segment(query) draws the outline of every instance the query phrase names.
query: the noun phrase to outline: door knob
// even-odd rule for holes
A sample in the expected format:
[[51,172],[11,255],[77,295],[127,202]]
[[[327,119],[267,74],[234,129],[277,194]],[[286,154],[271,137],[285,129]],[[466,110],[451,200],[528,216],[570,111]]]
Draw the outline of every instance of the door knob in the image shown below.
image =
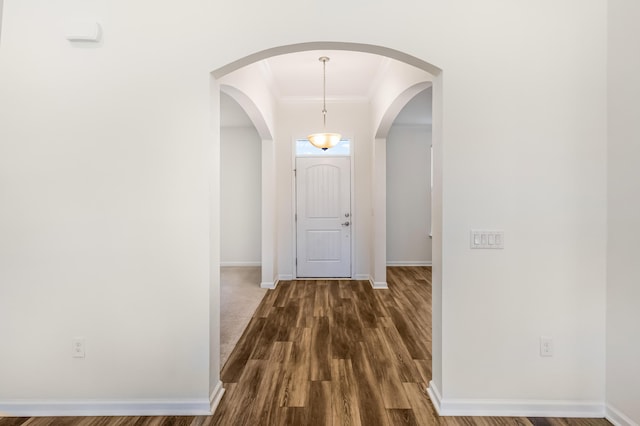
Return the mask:
[[350,224],[350,222],[348,221],[345,222],[340,225],[345,226],[349,226]]

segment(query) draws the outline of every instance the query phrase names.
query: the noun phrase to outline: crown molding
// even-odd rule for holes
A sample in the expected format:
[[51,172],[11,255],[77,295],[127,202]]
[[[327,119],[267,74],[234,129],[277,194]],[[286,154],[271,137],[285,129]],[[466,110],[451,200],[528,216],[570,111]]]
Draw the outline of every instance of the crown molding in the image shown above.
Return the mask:
[[[279,98],[278,101],[285,103],[317,103],[322,104],[324,98],[316,96],[285,96]],[[326,100],[328,104],[353,103],[370,103],[370,98],[366,96],[345,96],[343,97],[327,97]]]

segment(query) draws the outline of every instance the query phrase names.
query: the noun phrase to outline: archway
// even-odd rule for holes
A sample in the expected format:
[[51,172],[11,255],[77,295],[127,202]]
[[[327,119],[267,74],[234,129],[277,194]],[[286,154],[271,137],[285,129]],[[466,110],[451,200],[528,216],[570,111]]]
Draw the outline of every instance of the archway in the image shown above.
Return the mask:
[[431,81],[412,81],[417,76],[409,76],[403,85],[399,85],[390,93],[389,100],[386,104],[386,108],[381,111],[375,135],[374,181],[373,204],[375,213],[374,242],[374,268],[373,275],[374,287],[381,288],[386,288],[387,242],[387,218],[386,208],[387,204],[386,191],[386,140],[394,120],[407,103],[418,93],[432,85]]
[[261,146],[262,155],[261,180],[261,251],[261,288],[274,288],[276,282],[274,249],[275,243],[275,204],[272,196],[275,184],[275,170],[271,168],[272,164],[274,146],[272,132],[273,123],[268,123],[264,113],[248,94],[240,88],[227,84],[220,84],[220,91],[232,97],[242,108],[247,114],[257,131],[262,141]]
[[[433,351],[433,379],[440,382],[441,372],[441,294],[442,216],[441,175],[442,153],[441,145],[442,71],[437,67],[423,60],[393,49],[367,44],[332,42],[311,42],[276,47],[258,52],[237,60],[211,72],[212,99],[219,92],[221,79],[233,72],[251,64],[275,56],[311,50],[338,50],[370,53],[394,59],[431,75],[434,89],[433,114],[434,175],[433,205]],[[373,196],[372,209],[373,225],[370,231],[374,240],[370,254],[372,261],[370,269],[370,280],[374,287],[386,287],[386,256],[385,252],[386,238],[384,230],[386,226],[385,215],[386,202],[384,192],[385,164],[383,152],[386,134],[395,116],[406,103],[429,83],[414,80],[411,84],[398,86],[388,93],[386,102],[381,102],[382,107],[374,108],[373,114],[376,127],[373,140],[373,169],[370,176]],[[263,233],[269,230],[275,233],[265,239],[263,234],[263,263],[265,253],[276,251],[275,225],[276,221],[276,204],[272,196],[275,185],[275,158],[269,154],[274,152],[274,144],[272,138],[267,154],[263,156]],[[214,317],[219,310],[219,299],[211,297],[212,333],[219,324]],[[212,245],[217,244],[216,238],[219,234],[219,217],[214,213],[212,217]],[[212,187],[212,205],[219,205],[219,183],[214,180]],[[219,267],[219,252],[217,257],[212,258],[212,277],[216,276],[215,272]],[[277,269],[275,255],[270,260],[273,267],[274,286],[277,281]],[[269,129],[268,114],[257,105]],[[217,123],[216,116],[217,112],[214,107],[212,123]],[[265,242],[270,240],[273,244],[269,247]],[[214,282],[211,291],[216,291]]]
[[395,118],[386,138],[386,226],[387,235],[386,242],[387,267],[418,266],[431,266],[431,240],[430,235],[431,199],[430,194],[431,178],[430,174],[431,120],[431,88],[429,87],[416,94],[402,109]]

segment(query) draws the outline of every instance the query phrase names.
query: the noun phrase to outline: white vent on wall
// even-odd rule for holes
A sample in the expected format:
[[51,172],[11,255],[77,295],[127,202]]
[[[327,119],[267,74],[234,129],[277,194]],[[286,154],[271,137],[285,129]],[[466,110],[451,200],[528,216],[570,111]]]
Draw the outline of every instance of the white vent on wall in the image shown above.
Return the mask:
[[66,39],[73,42],[96,42],[100,41],[101,35],[101,26],[96,22],[71,22],[66,25]]

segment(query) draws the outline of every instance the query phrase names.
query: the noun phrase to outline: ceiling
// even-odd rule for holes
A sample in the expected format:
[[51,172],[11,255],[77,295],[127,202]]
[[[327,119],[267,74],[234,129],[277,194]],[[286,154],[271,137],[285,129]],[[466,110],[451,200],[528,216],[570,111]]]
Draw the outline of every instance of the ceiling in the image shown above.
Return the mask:
[[346,51],[306,51],[272,57],[263,61],[263,70],[267,79],[270,83],[273,94],[278,98],[286,100],[293,99],[322,99],[323,65],[319,58],[327,55],[330,59],[326,64],[326,91],[328,99],[368,99],[375,88],[376,83],[381,76],[390,59],[382,56],[360,52]]
[[[275,98],[281,101],[310,100],[322,100],[322,64],[318,57],[327,56],[331,59],[326,63],[326,87],[328,101],[345,100],[368,101],[377,88],[392,59],[373,54],[350,51],[305,51],[277,56],[266,59],[257,64],[262,76]],[[431,124],[431,89],[426,89],[411,100],[399,114],[394,123],[406,125],[417,124]],[[223,93],[221,97],[221,127],[243,127],[252,126],[250,119],[241,107],[229,96]]]

